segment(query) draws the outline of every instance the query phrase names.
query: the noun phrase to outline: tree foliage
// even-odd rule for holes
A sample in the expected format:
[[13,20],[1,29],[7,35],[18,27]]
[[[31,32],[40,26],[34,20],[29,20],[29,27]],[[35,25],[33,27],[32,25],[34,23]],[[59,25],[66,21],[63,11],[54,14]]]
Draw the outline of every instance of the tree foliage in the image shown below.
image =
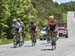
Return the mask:
[[75,11],[75,2],[71,1],[72,2],[62,3],[61,4],[62,12],[73,11]]
[[49,15],[54,15],[56,19],[58,19],[62,18],[62,12],[61,14],[62,11],[59,4],[57,3],[55,3],[51,0],[0,0],[0,38],[7,37],[7,38],[11,38],[12,34],[11,29],[12,31],[11,23],[12,25],[12,19],[17,18],[21,18],[21,19],[24,23],[25,27],[25,31],[28,31],[28,25],[30,21],[34,20],[39,27],[40,28],[42,27],[40,26],[46,25],[47,21]]

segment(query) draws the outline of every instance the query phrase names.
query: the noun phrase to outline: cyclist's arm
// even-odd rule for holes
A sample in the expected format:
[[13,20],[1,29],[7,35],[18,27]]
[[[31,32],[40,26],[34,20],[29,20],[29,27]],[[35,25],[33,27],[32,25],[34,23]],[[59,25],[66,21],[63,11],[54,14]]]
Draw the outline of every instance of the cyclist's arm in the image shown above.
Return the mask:
[[58,28],[58,24],[56,20],[56,24],[55,31],[59,31],[56,29]]
[[49,25],[49,20],[47,24],[47,29],[50,30]]
[[17,23],[19,28],[18,32],[21,33],[22,32],[22,28],[21,24]]
[[22,27],[20,27],[18,32],[20,32],[18,33],[22,32]]

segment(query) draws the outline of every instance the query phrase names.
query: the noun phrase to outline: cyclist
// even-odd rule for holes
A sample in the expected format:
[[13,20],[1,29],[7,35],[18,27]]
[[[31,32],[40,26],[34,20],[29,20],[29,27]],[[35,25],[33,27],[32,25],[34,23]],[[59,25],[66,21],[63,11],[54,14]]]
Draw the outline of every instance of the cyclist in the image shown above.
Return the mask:
[[49,16],[48,25],[48,30],[53,31],[57,31],[57,22],[54,18],[54,16]]
[[21,40],[21,45],[23,45],[24,41],[24,24],[19,17],[17,20],[19,22],[22,29],[20,34]]
[[24,24],[20,18],[17,19],[17,20],[20,24],[22,28],[23,31],[24,29]]
[[12,27],[15,29],[14,40],[15,38],[16,43],[14,43],[14,47],[18,47],[17,46],[18,43],[20,47],[20,44],[19,44],[21,40],[20,35],[22,28],[20,24],[17,20],[18,19],[13,19]]
[[49,16],[48,25],[48,31],[51,37],[50,40],[51,40],[52,50],[54,45],[55,49],[56,47],[56,39],[57,27],[57,22],[54,18],[54,16]]
[[30,34],[31,34],[32,46],[35,46],[36,42],[36,26],[34,22],[32,21],[31,21],[29,26]]

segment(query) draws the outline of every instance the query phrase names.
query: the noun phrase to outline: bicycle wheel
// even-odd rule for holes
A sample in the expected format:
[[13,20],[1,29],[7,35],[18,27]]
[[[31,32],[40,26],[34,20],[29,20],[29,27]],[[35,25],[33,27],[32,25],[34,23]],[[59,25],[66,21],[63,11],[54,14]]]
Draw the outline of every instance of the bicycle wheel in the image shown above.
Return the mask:
[[52,50],[56,49],[56,33],[54,32],[52,32],[51,39]]
[[32,31],[31,34],[32,46],[35,46],[36,44],[36,39],[34,31]]
[[15,48],[19,45],[20,47],[20,37],[19,33],[16,33],[14,36],[14,48]]
[[47,43],[50,43],[50,39],[51,35],[50,37],[50,31],[48,31],[47,34]]
[[18,47],[17,46],[16,35],[15,33],[13,41],[14,48]]
[[22,33],[19,33],[19,39],[20,37],[19,42],[19,47],[23,46],[24,40],[23,35],[22,37]]

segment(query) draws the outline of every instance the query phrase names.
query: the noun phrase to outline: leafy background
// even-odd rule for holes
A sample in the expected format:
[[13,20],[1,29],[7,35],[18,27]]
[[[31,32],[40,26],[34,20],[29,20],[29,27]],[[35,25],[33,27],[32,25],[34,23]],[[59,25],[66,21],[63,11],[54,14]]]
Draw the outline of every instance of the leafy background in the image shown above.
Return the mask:
[[[58,3],[54,2],[51,0],[0,0],[0,44],[11,43],[12,41],[11,40],[13,39],[12,30],[12,26],[11,28],[12,23],[12,19],[17,18],[21,18],[21,19],[24,23],[25,31],[24,29],[25,33],[25,40],[29,40],[30,38],[28,30],[28,28],[30,21],[34,20],[32,21],[36,22],[37,28],[38,28],[38,32],[39,33],[41,29],[42,29],[42,27],[46,26],[48,18],[49,15],[53,15],[56,17],[54,18],[60,21],[65,22],[66,22],[66,17],[67,11],[71,11],[69,10],[74,11],[75,9],[75,5],[74,7],[75,3],[75,2],[73,2],[63,3],[59,5]],[[38,39],[39,38],[39,34],[38,35]]]

